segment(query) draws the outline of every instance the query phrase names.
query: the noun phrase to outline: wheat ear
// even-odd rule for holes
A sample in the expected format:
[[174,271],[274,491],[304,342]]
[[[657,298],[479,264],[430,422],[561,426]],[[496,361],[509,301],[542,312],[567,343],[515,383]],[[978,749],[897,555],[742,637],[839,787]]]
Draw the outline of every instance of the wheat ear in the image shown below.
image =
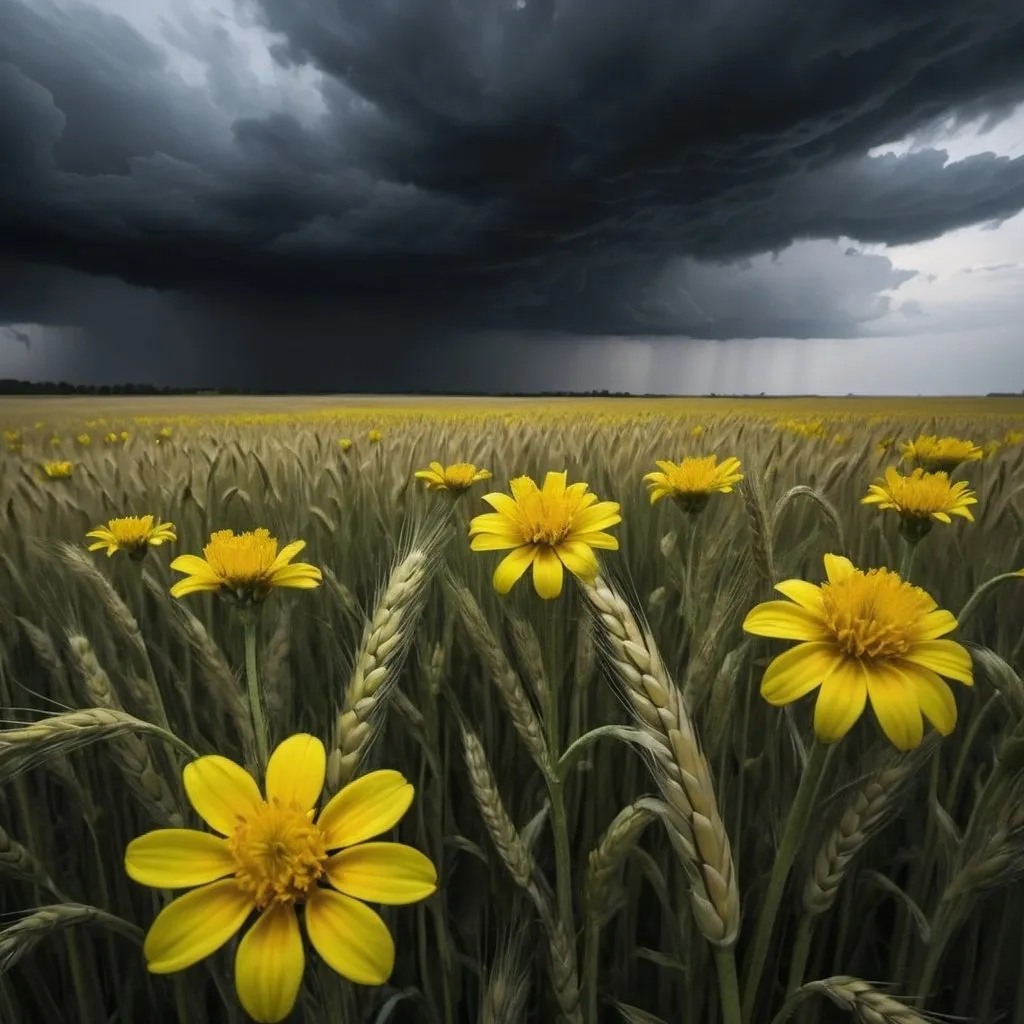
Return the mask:
[[865,981],[847,976],[836,976],[808,983],[801,988],[800,993],[817,993],[823,995],[838,1007],[854,1014],[864,1024],[927,1024],[928,1019],[906,1005],[878,990]]
[[653,773],[665,801],[673,813],[667,817],[668,833],[690,881],[691,906],[698,926],[708,942],[723,948],[735,944],[740,924],[739,888],[726,829],[718,808],[711,773],[678,687],[669,676],[651,635],[640,628],[626,601],[600,576],[582,588],[601,626],[610,663],[620,683],[633,716],[651,739]]

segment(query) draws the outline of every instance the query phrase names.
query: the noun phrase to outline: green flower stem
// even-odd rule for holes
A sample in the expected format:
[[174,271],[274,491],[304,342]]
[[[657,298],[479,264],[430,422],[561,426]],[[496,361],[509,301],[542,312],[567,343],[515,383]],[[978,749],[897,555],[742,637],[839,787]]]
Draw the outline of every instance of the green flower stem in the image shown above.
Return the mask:
[[774,861],[766,895],[758,919],[743,995],[742,1020],[747,1023],[751,1020],[771,940],[775,922],[791,867],[801,838],[807,826],[832,747],[815,738],[792,805]]
[[903,545],[903,553],[899,573],[901,579],[905,582],[910,582],[911,573],[917,548],[917,543],[908,541],[904,538]]
[[1004,582],[1012,580],[1017,580],[1024,584],[1024,577],[1015,572],[998,575],[979,585],[963,607],[957,618],[958,627],[962,628],[963,624],[972,616],[981,602],[991,591]]
[[815,925],[815,916],[805,912],[801,918],[790,961],[790,968],[786,991],[787,998],[791,997],[802,985],[805,972]]
[[242,613],[245,641],[245,664],[247,684],[247,696],[253,727],[256,750],[257,763],[260,770],[265,771],[268,761],[268,739],[266,723],[263,710],[257,667],[256,649],[257,643],[257,620],[254,612],[248,609]]
[[[736,966],[734,946],[727,947],[715,947],[715,957],[721,1007],[721,1017],[724,1024],[741,1024],[742,1016],[740,1000],[739,984]],[[592,1020],[597,1021],[595,1016]]]

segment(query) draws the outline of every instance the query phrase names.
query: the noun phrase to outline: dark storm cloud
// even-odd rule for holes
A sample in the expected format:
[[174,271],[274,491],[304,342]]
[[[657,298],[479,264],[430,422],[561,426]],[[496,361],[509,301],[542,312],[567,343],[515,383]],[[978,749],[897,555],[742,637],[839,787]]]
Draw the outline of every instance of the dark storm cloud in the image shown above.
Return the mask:
[[[218,297],[247,291],[337,304],[359,316],[405,308],[454,324],[612,332],[682,332],[711,337],[789,332],[847,334],[872,315],[872,297],[835,315],[821,303],[798,323],[778,309],[761,317],[762,291],[746,286],[730,301],[705,282],[704,305],[687,282],[699,261],[725,262],[787,248],[793,241],[847,237],[864,242],[906,243],[929,239],[964,225],[1006,218],[1024,208],[1024,160],[985,154],[949,165],[938,150],[871,158],[869,149],[928,129],[944,117],[1001,119],[1024,95],[1024,6],[1016,0],[861,0],[746,0],[387,0],[260,0],[255,10],[281,39],[273,51],[282,64],[311,64],[323,72],[325,112],[316,119],[293,109],[269,113],[249,97],[244,53],[230,35],[193,16],[168,30],[168,40],[214,70],[203,87],[188,85],[168,64],[167,54],[116,17],[84,8],[0,0],[0,250],[13,259],[117,275],[134,284]],[[899,284],[899,274],[884,259],[872,272],[880,290]],[[17,322],[6,299],[0,318]]]

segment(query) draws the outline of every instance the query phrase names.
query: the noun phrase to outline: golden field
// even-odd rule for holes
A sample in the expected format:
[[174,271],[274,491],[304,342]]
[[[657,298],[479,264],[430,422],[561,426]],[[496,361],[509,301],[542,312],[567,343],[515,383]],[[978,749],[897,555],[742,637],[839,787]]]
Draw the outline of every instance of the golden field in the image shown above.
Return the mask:
[[[0,1022],[75,1021],[515,1022],[775,1024],[839,1020],[912,1024],[936,1016],[1024,1024],[1024,577],[1024,417],[1024,399],[301,399],[198,397],[0,399],[0,706]],[[910,476],[899,446],[923,434],[971,440],[976,449],[946,478],[882,484],[881,506],[862,502],[890,465]],[[151,514],[174,530],[132,557],[85,536],[114,519]],[[174,897],[209,884],[249,896],[165,925],[153,924]],[[462,493],[428,489],[415,474],[436,460],[490,471]],[[741,464],[697,500],[678,489],[712,480],[704,463],[645,480],[659,461],[714,456]],[[305,545],[278,564],[256,538],[241,548],[210,534],[258,530]],[[561,472],[590,490],[534,492],[513,478]],[[237,780],[212,754],[248,769],[263,792],[240,811]],[[924,719],[906,717],[902,693],[919,693]],[[909,499],[940,510],[927,530]],[[193,858],[188,870],[169,862],[171,847]],[[897,483],[903,512],[885,505]]]

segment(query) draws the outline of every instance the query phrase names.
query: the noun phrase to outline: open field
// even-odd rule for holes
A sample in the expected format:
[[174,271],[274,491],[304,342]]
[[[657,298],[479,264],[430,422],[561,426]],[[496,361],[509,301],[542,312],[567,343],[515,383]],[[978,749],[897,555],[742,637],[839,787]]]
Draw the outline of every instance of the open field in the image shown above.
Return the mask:
[[[265,1020],[323,1022],[746,1024],[847,1020],[915,1024],[933,1015],[1024,1024],[1024,578],[1009,575],[1024,567],[1024,399],[305,399],[302,398],[0,399],[0,708],[0,1022],[245,1022],[240,993],[258,991]],[[142,939],[172,895],[220,877],[149,866],[160,887],[128,877],[125,849],[153,828],[204,829],[182,769],[198,755],[219,754],[251,769],[262,786],[261,722],[272,750],[288,736],[307,732],[323,742],[327,766],[297,760],[304,783],[325,771],[325,798],[379,768],[400,772],[416,789],[411,807],[360,839],[396,840],[430,858],[439,879],[434,895],[353,869],[330,876],[378,911],[394,941],[394,967],[382,984],[366,984],[388,942],[354,916],[328,940],[287,871],[306,822],[280,817],[262,847],[229,824],[232,864],[291,879],[279,902],[304,908],[305,975],[290,1017],[269,1012],[298,954],[282,930],[236,979],[237,937],[218,943],[192,967],[151,974]],[[514,477],[559,471],[619,507],[620,522],[602,526],[619,544],[597,550],[601,570],[544,601],[540,567],[500,595],[491,578],[507,550],[470,550],[469,524]],[[826,554],[899,572],[960,620],[953,632],[911,640],[909,587],[829,613],[846,659],[876,685],[859,717],[852,681],[817,718],[811,676],[768,666],[797,640],[753,632],[752,608],[773,599],[837,608],[789,579],[823,584]],[[201,554],[213,531],[258,529],[306,546],[293,557],[322,571],[318,587],[272,587],[262,604],[241,609],[214,591],[172,596],[174,557]],[[972,517],[937,522],[911,547],[899,512],[860,503],[870,486],[920,432],[973,440],[980,450],[951,473],[977,495]],[[690,515],[669,498],[652,505],[643,478],[662,459],[738,457],[743,480]],[[87,532],[115,517],[151,514],[175,525],[175,539],[133,557],[88,550]],[[492,471],[461,495],[427,490],[412,474],[436,459]],[[920,738],[896,708],[917,642],[929,674],[918,689],[928,722]],[[540,547],[563,526],[555,498],[529,507]],[[182,931],[167,964],[192,940],[227,928],[212,910]],[[770,705],[761,687],[770,672],[791,697]],[[47,477],[42,462],[70,461],[66,477]],[[835,743],[819,739],[842,718],[849,730]],[[588,563],[577,546],[562,559],[569,568]],[[871,676],[888,659],[903,668]]]

